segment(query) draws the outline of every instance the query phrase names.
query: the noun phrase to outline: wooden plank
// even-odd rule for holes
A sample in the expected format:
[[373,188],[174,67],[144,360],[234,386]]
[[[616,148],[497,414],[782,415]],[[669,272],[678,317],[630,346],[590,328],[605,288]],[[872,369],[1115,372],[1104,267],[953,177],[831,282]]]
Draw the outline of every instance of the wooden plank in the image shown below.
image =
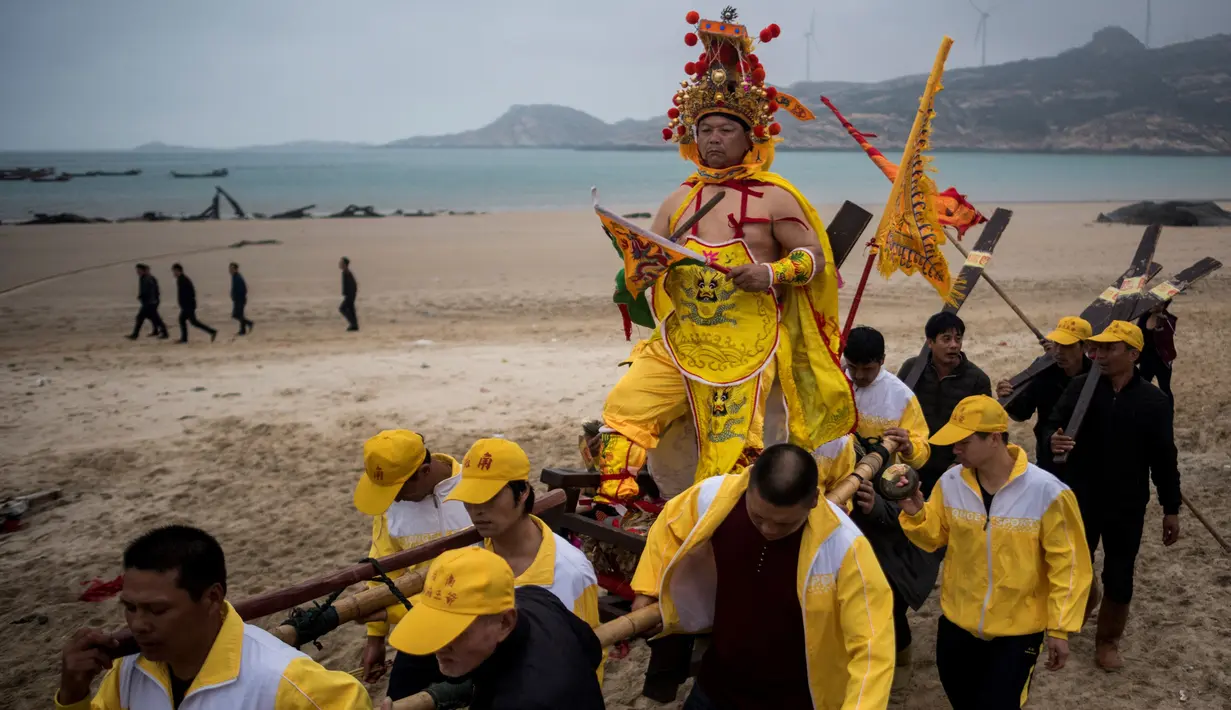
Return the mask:
[[[956,293],[952,303],[946,303],[941,311],[958,312],[980,279],[994,249],[1007,227],[1012,216],[1012,212],[998,207],[980,235],[960,272],[954,288]],[[909,373],[902,381],[913,390],[927,365],[928,346],[925,341]]]
[[872,214],[861,207],[849,201],[845,201],[826,228],[829,237],[831,249],[836,268],[840,269],[846,259],[857,244],[872,219]]
[[1168,303],[1177,295],[1183,292],[1197,282],[1222,267],[1222,263],[1211,257],[1205,257],[1139,297],[1135,308],[1129,320],[1135,321],[1154,307],[1161,304]]
[[574,532],[594,539],[600,542],[608,543],[637,554],[641,553],[645,546],[645,537],[602,523],[576,513],[562,513],[554,518],[553,526]]

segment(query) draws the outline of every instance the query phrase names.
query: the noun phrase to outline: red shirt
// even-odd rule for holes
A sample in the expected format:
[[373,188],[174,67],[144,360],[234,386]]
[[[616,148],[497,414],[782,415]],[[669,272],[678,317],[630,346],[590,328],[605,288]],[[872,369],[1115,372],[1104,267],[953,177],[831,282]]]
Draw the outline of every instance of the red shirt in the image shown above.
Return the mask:
[[748,517],[745,500],[742,496],[726,519],[719,525],[711,540],[717,568],[715,615],[710,645],[703,658],[698,681],[711,700],[725,710],[772,708],[779,710],[812,710],[813,706],[808,683],[803,618],[797,591],[797,573],[803,527],[785,538],[767,542]]

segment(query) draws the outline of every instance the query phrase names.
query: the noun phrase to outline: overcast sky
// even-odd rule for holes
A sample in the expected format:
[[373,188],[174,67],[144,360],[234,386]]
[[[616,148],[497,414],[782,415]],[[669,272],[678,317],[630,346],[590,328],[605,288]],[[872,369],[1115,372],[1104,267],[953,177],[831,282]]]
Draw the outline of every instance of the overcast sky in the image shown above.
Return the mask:
[[[685,63],[697,53],[683,44],[688,9],[714,18],[724,0],[703,5],[689,0],[354,0],[206,0],[0,0],[0,149],[122,149],[153,140],[197,146],[236,146],[314,139],[384,142],[414,135],[454,132],[482,126],[516,103],[558,103],[584,110],[605,120],[649,117],[664,111]],[[782,37],[758,52],[773,83],[786,84],[805,78],[805,34],[812,11],[816,16],[813,79],[867,81],[926,72],[944,33],[956,39],[948,67],[977,66],[980,54],[974,40],[979,14],[966,0],[757,0],[739,5],[742,19],[754,32],[773,21],[782,26]],[[990,10],[988,64],[1049,55],[1084,43],[1100,28],[1115,23],[1143,37],[1146,0],[974,0]],[[1231,32],[1231,0],[1154,0],[1153,46]]]

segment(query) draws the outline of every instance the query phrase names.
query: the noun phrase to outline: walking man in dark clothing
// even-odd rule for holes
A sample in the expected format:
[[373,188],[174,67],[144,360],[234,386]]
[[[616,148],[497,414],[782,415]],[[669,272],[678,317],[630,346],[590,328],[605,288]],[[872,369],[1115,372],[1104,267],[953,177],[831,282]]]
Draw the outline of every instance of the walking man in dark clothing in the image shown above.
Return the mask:
[[247,319],[244,314],[247,298],[247,289],[245,279],[239,272],[239,265],[232,261],[229,266],[229,270],[231,277],[231,289],[230,294],[233,305],[232,318],[239,321],[240,327],[237,335],[246,335],[248,331],[252,329],[254,325],[253,321]]
[[195,288],[192,281],[185,274],[181,265],[177,263],[171,267],[177,282],[178,303],[180,310],[179,317],[180,343],[188,343],[187,325],[190,324],[210,334],[211,343],[216,339],[217,331],[197,320],[196,315],[196,299]]
[[[1050,437],[1055,430],[1049,427],[1049,420],[1054,406],[1072,379],[1078,375],[1089,371],[1092,362],[1085,356],[1085,341],[1092,336],[1092,327],[1087,321],[1078,317],[1065,317],[1060,320],[1057,328],[1047,335],[1048,349],[1056,363],[1056,367],[1050,367],[1022,386],[1022,390],[1005,408],[1009,416],[1016,421],[1026,421],[1037,412],[1038,416],[1034,428],[1036,440],[1036,465],[1054,474]],[[1013,387],[1006,379],[997,383],[997,395],[1001,400],[1013,394]]]
[[[1092,337],[1094,359],[1103,371],[1076,439],[1063,433],[1089,374],[1075,376],[1053,410],[1048,427],[1052,429],[1051,446],[1053,454],[1068,453],[1067,461],[1059,467],[1059,476],[1076,492],[1091,556],[1102,539],[1104,547],[1103,590],[1096,631],[1096,661],[1105,671],[1115,671],[1124,666],[1117,647],[1126,625],[1133,589],[1134,564],[1142,538],[1151,477],[1163,508],[1162,543],[1170,547],[1179,539],[1180,483],[1174,439],[1171,401],[1155,386],[1145,381],[1134,367],[1143,346],[1143,334],[1137,326],[1124,321],[1114,321],[1100,334]],[[1087,605],[1087,613],[1092,612],[1097,600]]]
[[349,268],[350,260],[346,257],[342,257],[338,265],[342,272],[342,292],[344,299],[338,310],[347,320],[349,325],[347,330],[352,332],[359,330],[355,305],[355,301],[357,294],[357,282]]
[[154,330],[150,335],[166,339],[168,336],[166,326],[158,312],[160,294],[157,281],[150,271],[149,266],[143,263],[138,263],[135,268],[139,278],[139,292],[138,299],[141,304],[132,333],[127,337],[131,340],[136,340],[145,321],[150,320]]
[[[962,351],[965,323],[954,313],[943,311],[930,317],[925,326],[925,335],[930,351],[927,356],[928,364],[913,389],[932,436],[946,425],[956,405],[967,397],[975,395],[991,395],[991,379],[979,368],[968,360]],[[953,465],[955,458],[952,446],[932,445],[930,458],[918,471],[925,496],[929,495],[937,480]],[[916,358],[912,357],[906,360],[898,371],[898,378],[905,378],[912,368]]]

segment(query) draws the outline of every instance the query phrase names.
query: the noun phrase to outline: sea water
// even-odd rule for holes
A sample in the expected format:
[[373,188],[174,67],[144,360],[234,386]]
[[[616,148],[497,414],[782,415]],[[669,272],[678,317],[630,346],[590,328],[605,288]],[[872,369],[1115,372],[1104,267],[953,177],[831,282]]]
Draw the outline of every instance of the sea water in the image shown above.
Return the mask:
[[[0,152],[0,169],[18,167],[52,167],[61,172],[143,170],[140,176],[79,178],[66,182],[0,181],[0,221],[27,220],[32,213],[72,212],[92,217],[118,218],[155,210],[172,215],[199,213],[208,207],[218,184],[248,211],[271,214],[313,204],[315,214],[329,214],[354,203],[384,211],[485,211],[586,209],[590,204],[590,186],[598,186],[603,204],[627,211],[654,211],[666,194],[688,176],[691,166],[671,151],[585,151],[534,149],[355,149],[312,152],[241,151],[163,152]],[[937,152],[933,158],[938,189],[954,185],[987,214],[999,203],[1071,201],[1127,202],[1144,199],[1231,200],[1231,157],[1183,157]],[[791,180],[816,204],[836,204],[848,199],[873,210],[883,204],[890,184],[861,151],[782,152],[773,169]],[[224,178],[175,179],[170,172],[206,172],[225,167],[230,173]]]

